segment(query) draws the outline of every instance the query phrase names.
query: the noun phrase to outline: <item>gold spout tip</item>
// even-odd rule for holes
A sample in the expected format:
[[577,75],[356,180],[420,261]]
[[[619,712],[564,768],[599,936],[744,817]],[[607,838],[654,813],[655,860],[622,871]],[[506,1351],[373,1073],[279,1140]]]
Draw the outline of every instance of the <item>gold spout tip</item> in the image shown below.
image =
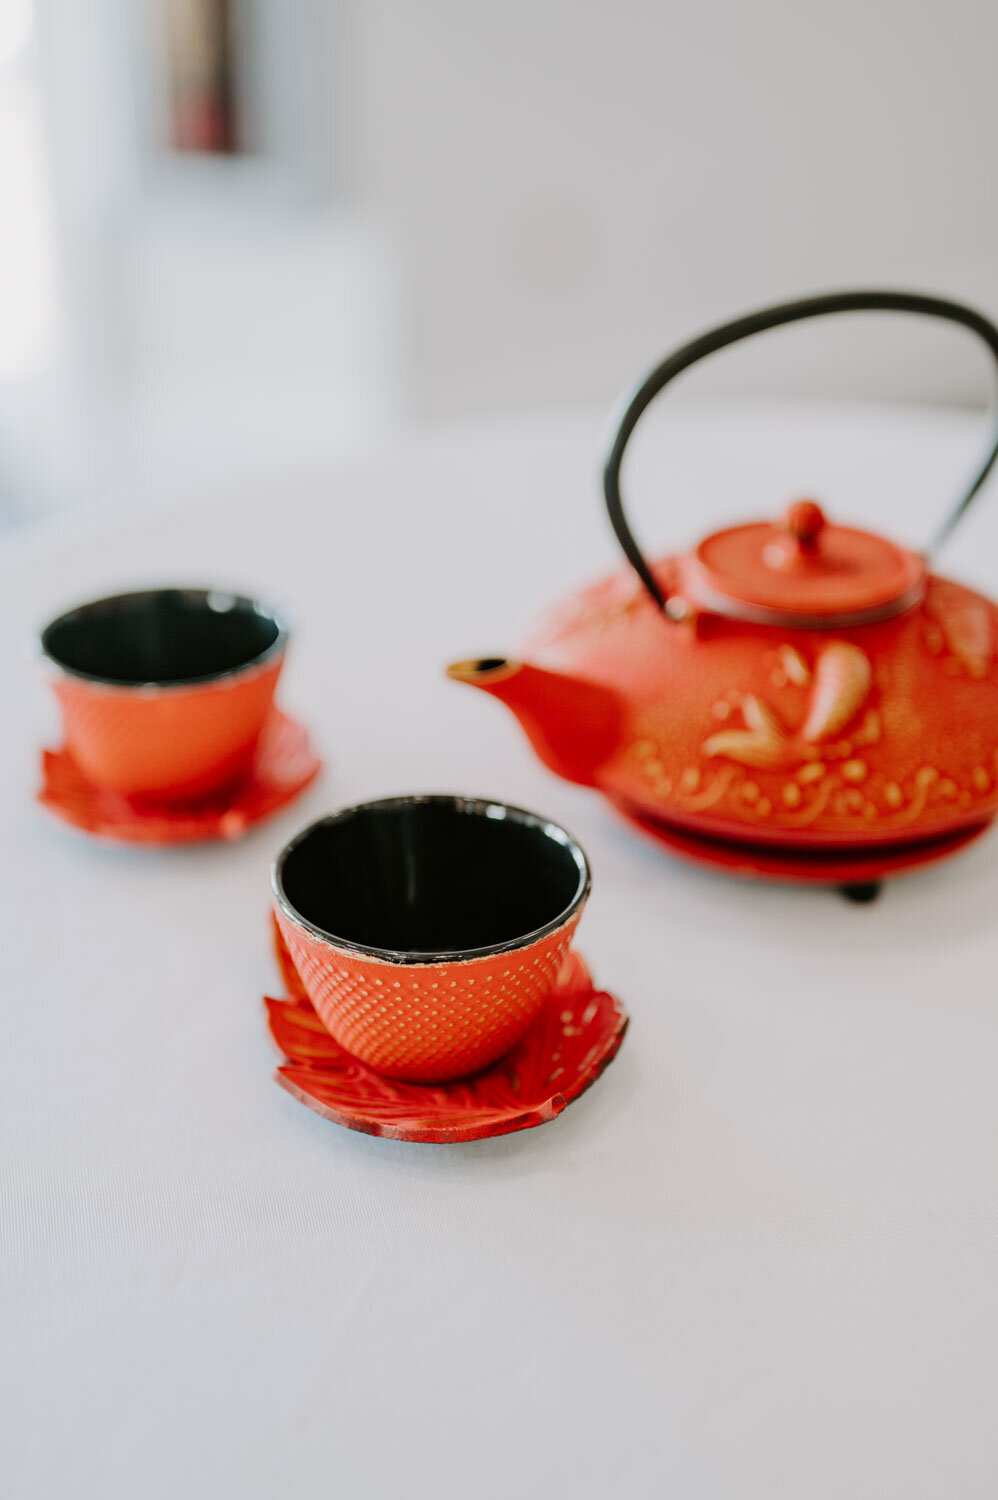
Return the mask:
[[520,670],[520,663],[505,657],[486,657],[462,660],[449,664],[446,669],[446,675],[453,680],[474,684],[489,685],[515,675]]

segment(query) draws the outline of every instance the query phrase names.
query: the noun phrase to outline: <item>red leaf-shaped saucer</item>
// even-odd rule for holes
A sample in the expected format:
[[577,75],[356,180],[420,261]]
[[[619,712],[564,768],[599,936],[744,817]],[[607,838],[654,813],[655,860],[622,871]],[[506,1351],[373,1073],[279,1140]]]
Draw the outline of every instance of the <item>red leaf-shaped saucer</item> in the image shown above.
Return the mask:
[[162,845],[240,838],[254,825],[294,799],[316,777],[321,765],[303,726],[275,708],[263,730],[249,776],[223,793],[188,803],[166,803],[128,798],[95,786],[83,776],[66,750],[42,752],[43,781],[37,799],[60,819],[92,835],[121,842]]
[[577,952],[570,952],[541,1016],[518,1046],[504,1058],[476,1077],[442,1085],[407,1084],[387,1079],[343,1050],[325,1029],[306,996],[288,955],[278,944],[278,960],[290,996],[284,1000],[266,997],[270,1031],[286,1062],[276,1070],[276,1079],[288,1092],[322,1116],[348,1128],[371,1134],[418,1142],[455,1143],[495,1136],[540,1125],[554,1118],[594,1082],[618,1051],[628,1024],[628,1013],[613,995],[594,990],[585,962]]

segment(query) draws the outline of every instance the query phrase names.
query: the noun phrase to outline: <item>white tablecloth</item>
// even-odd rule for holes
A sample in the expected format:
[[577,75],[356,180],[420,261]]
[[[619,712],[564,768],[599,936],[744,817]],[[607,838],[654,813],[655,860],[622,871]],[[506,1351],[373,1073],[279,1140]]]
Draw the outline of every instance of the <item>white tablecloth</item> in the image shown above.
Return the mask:
[[[998,843],[989,836],[957,861],[893,884],[876,905],[859,908],[823,892],[738,884],[679,865],[621,829],[592,793],[553,780],[499,706],[441,677],[447,658],[511,650],[535,607],[619,562],[597,491],[598,418],[467,428],[254,493],[59,522],[7,543],[0,565],[0,650],[3,659],[0,1127],[0,1491],[5,1497],[408,1496],[744,1497],[991,1500],[998,1487],[998,1086]],[[313,1115],[275,1086],[260,997],[277,986],[266,931],[269,859],[293,827],[335,804],[406,789],[478,791],[549,812],[572,828],[590,853],[596,885],[578,940],[599,981],[625,998],[633,1024],[617,1061],[586,1096],[548,1127],[470,1146],[422,1147],[351,1134]],[[53,734],[54,714],[21,647],[33,628],[59,607],[120,585],[204,580],[262,590],[292,604],[298,626],[282,700],[308,720],[329,762],[306,799],[236,845],[158,852],[99,846],[50,821],[32,802],[38,745]],[[627,481],[640,534],[681,546],[717,520],[770,514],[804,491],[834,513],[922,544],[984,442],[982,420],[966,414],[674,405],[640,441]],[[993,485],[945,556],[945,569],[998,591],[998,511]]]

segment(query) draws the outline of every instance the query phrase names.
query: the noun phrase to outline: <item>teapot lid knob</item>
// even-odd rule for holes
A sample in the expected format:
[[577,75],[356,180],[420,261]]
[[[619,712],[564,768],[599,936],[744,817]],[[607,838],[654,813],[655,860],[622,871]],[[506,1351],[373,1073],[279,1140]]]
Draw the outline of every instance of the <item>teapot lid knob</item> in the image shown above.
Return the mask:
[[803,499],[795,502],[788,507],[784,520],[785,529],[797,542],[801,552],[812,554],[817,552],[821,534],[827,524],[825,516],[820,506],[812,500]]

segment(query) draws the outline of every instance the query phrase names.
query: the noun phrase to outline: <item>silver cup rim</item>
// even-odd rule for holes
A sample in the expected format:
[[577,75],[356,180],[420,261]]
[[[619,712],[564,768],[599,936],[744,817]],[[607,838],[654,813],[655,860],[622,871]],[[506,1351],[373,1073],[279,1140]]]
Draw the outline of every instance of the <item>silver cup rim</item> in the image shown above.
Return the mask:
[[[209,587],[166,585],[123,591],[90,599],[62,611],[38,631],[37,650],[48,671],[56,678],[66,678],[112,692],[135,694],[180,692],[254,675],[266,669],[285,652],[292,628],[287,613],[256,596],[246,595],[225,587]],[[130,682],[77,669],[64,662],[50,649],[49,642],[55,629],[87,613],[134,600],[154,598],[158,596],[179,596],[211,606],[211,599],[217,600],[219,608],[247,607],[273,623],[277,631],[274,640],[260,652],[235,666],[190,678]]]
[[[289,922],[313,939],[337,951],[397,965],[417,965],[466,962],[525,949],[567,925],[582,909],[590,892],[592,880],[588,858],[578,841],[555,820],[497,799],[446,793],[398,795],[356,803],[310,822],[292,835],[271,864],[271,888],[276,905]],[[386,810],[425,804],[451,805],[458,812],[499,820],[508,819],[536,829],[564,847],[571,856],[579,876],[571,900],[551,919],[526,933],[483,947],[433,951],[392,949],[357,942],[323,928],[307,919],[291,902],[282,884],[284,867],[296,848],[319,828],[348,819],[373,808]]]

